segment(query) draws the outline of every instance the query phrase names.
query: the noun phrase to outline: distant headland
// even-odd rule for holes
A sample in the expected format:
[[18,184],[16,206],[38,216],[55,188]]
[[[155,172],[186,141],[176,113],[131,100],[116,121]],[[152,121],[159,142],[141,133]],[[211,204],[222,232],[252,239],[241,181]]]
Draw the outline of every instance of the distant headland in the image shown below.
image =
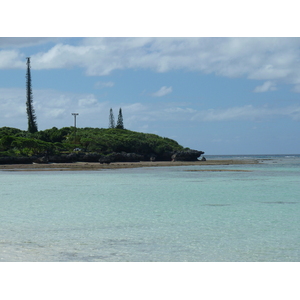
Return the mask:
[[153,134],[136,132],[122,128],[78,128],[70,126],[59,129],[55,127],[48,129],[32,133],[15,128],[7,127],[0,128],[0,164],[62,163],[83,162],[99,162],[105,164],[116,162],[165,161],[198,161],[204,152],[183,147],[174,140]]

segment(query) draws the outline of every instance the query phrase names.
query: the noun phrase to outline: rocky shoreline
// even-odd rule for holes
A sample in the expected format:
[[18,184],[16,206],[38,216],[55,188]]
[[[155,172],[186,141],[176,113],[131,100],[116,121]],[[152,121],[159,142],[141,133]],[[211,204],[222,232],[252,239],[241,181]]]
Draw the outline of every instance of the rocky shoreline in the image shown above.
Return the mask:
[[203,151],[191,150],[184,151],[165,152],[160,155],[151,154],[149,155],[145,155],[136,153],[116,152],[106,155],[102,155],[98,153],[73,152],[69,154],[53,155],[47,155],[38,157],[34,156],[28,157],[0,157],[0,165],[5,164],[26,164],[39,163],[43,164],[48,163],[62,163],[85,162],[97,162],[109,164],[115,162],[125,162],[154,161],[197,161],[200,156],[205,153]]

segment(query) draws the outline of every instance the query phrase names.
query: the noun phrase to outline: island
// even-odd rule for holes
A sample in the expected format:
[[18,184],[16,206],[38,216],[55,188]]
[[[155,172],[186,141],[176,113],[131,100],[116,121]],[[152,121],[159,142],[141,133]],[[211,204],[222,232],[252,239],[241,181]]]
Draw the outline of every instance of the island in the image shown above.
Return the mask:
[[153,134],[137,132],[125,129],[111,128],[106,129],[102,128],[82,128],[66,127],[59,129],[55,127],[33,133],[14,128],[6,127],[0,128],[0,164],[60,163],[85,162],[97,162],[101,163],[124,162],[155,161],[197,161],[204,152],[183,147],[174,140]]
[[0,170],[24,170],[28,171],[35,170],[91,170],[169,166],[198,165],[222,165],[258,163],[256,160],[213,160],[207,161],[203,156],[204,152],[183,147],[174,140],[153,134],[137,132],[125,129],[111,128],[82,128],[66,127],[59,129],[55,127],[33,133],[15,128],[7,127],[2,127],[0,130]]

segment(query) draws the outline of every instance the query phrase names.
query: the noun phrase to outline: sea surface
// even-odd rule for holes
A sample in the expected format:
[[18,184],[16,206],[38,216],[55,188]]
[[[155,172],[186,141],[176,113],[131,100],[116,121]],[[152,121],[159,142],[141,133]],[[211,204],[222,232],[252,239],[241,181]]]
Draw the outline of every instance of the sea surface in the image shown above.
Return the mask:
[[300,155],[242,156],[206,156],[207,160],[220,159],[258,159],[261,163],[252,165],[157,167],[130,169],[90,171],[31,171],[0,171],[0,261],[5,262],[155,262],[300,262]]

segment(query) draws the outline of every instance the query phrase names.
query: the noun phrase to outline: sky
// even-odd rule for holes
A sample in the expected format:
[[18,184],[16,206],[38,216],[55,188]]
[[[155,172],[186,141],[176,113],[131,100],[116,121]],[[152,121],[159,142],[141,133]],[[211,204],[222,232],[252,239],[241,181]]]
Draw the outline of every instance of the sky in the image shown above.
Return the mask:
[[[219,26],[216,31],[195,31],[195,14],[190,12],[191,18],[185,19],[185,23],[189,24],[188,36],[184,36],[181,24],[177,31],[154,30],[143,27],[138,31],[121,31],[119,25],[112,33],[99,30],[82,32],[80,27],[75,35],[59,28],[52,34],[44,29],[29,35],[18,29],[0,38],[0,128],[5,126],[27,130],[26,97],[26,57],[31,57],[31,67],[33,102],[39,131],[54,127],[74,126],[73,113],[77,113],[77,127],[92,127],[107,128],[109,124],[109,110],[113,109],[115,120],[121,107],[126,130],[150,133],[174,139],[184,147],[204,151],[206,155],[257,154],[300,154],[300,146],[300,41],[300,37],[275,37],[282,33],[279,29],[268,37],[243,34],[218,34]],[[115,20],[100,18],[109,28]],[[136,28],[136,21],[124,23],[129,29]],[[214,28],[212,19],[203,19],[210,28]],[[162,13],[157,15],[159,21],[165,20]],[[236,28],[236,22],[228,23],[230,28]],[[145,14],[146,23],[151,17]],[[259,19],[265,21],[263,13]],[[99,28],[105,27],[100,21]],[[259,32],[266,33],[261,27]],[[82,33],[82,38],[76,35]]]
[[55,127],[74,126],[74,117],[70,114],[77,113],[77,127],[92,127],[107,128],[109,124],[109,112],[112,107],[116,120],[121,107],[125,129],[141,132],[152,133],[174,139],[185,147],[204,151],[207,155],[228,154],[298,154],[300,149],[299,133],[300,123],[300,38],[228,38],[224,37],[182,38],[173,37],[143,38],[110,37],[104,38],[0,38],[0,128],[5,126],[27,130],[26,99],[26,57],[31,57],[31,67],[33,102],[39,130]]

